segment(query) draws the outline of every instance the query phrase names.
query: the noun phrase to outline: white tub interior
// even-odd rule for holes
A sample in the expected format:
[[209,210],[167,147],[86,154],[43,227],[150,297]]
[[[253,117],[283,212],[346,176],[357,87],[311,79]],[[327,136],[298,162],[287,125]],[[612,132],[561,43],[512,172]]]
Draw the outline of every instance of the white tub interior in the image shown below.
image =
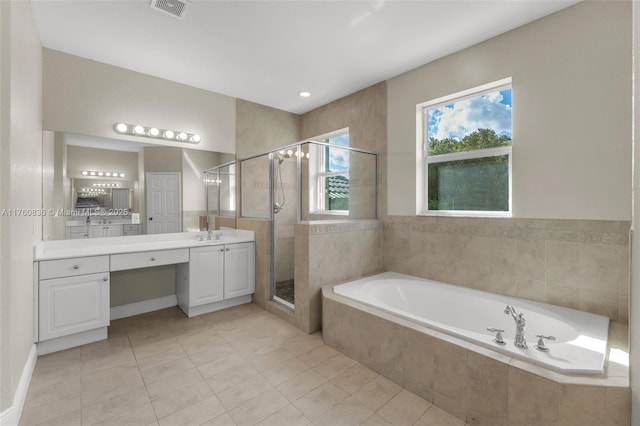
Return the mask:
[[[571,309],[514,298],[391,272],[388,272],[335,286],[334,293],[422,323],[430,327],[494,349],[512,356],[545,366],[564,373],[603,374],[609,326],[609,318]],[[514,346],[515,323],[512,317],[504,313],[506,305],[512,305],[518,312],[522,312],[526,320],[525,334],[529,349],[520,349]],[[537,342],[536,334],[556,336],[556,341],[545,341],[550,352],[541,352],[534,348]],[[506,345],[502,346],[493,343],[495,333],[487,331],[487,327],[505,329],[503,335]]]

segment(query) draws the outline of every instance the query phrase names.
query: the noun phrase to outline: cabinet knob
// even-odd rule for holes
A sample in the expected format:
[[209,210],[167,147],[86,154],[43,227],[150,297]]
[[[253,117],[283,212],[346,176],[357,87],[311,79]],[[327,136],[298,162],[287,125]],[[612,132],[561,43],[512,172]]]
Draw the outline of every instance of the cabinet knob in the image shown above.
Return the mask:
[[107,281],[110,279],[107,277],[103,277],[103,279],[102,280],[106,282]]
[[73,269],[78,270],[79,269],[79,265],[75,265],[74,264]]
[[226,251],[229,251],[231,249],[227,248],[226,247]]
[[150,259],[151,261],[155,261],[157,259],[155,257],[151,257]]
[[221,249],[218,251],[223,252],[224,252],[224,249]]

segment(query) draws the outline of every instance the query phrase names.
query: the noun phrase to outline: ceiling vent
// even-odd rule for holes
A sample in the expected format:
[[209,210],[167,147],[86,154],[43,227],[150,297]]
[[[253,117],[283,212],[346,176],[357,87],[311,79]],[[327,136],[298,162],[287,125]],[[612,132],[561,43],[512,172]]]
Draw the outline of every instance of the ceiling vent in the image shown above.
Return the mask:
[[188,0],[151,0],[151,7],[154,9],[179,19],[183,19],[186,11],[187,5],[191,2]]

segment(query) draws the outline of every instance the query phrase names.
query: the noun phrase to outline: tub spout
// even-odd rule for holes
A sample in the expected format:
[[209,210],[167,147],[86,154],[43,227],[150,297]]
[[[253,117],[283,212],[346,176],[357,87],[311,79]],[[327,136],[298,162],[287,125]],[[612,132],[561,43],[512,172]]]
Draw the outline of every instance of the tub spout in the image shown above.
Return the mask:
[[521,349],[528,349],[526,339],[524,334],[526,322],[523,313],[516,313],[515,309],[511,305],[507,305],[504,311],[505,314],[512,316],[516,324],[516,331],[514,343],[515,346]]

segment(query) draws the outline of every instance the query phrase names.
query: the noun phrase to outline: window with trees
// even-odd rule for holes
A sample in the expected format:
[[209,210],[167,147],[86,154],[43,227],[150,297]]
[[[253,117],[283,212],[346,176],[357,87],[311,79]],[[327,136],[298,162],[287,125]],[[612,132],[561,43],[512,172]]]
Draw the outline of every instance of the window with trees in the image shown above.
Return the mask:
[[418,138],[422,153],[419,172],[423,178],[423,187],[419,196],[419,212],[423,214],[492,216],[511,216],[512,106],[511,80],[507,79],[421,104],[417,108],[421,123]]

